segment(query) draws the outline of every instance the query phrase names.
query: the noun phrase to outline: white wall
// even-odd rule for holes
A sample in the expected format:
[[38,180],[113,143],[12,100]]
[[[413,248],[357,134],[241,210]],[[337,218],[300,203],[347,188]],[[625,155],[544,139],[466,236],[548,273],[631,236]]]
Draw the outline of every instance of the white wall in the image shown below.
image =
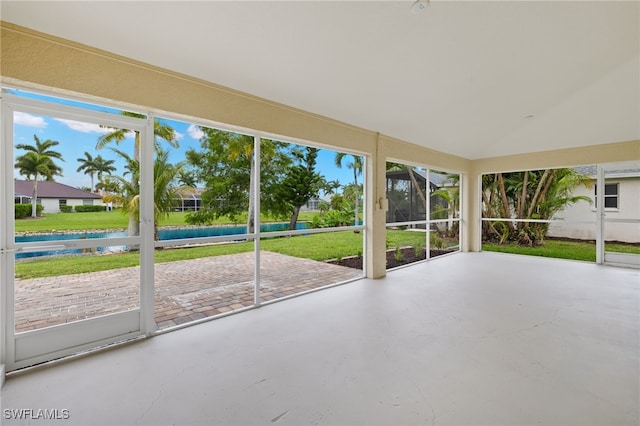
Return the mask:
[[[548,236],[592,240],[596,239],[596,216],[595,201],[591,204],[581,201],[556,214],[556,219],[563,219],[566,223],[550,225]],[[619,183],[619,209],[605,209],[605,219],[640,219],[640,178],[620,178],[618,179],[607,179],[605,183]],[[640,225],[628,223],[605,223],[605,240],[640,243]],[[574,196],[585,195],[595,200],[595,180],[589,187],[581,186],[574,191]],[[592,224],[584,223],[570,223],[573,221],[592,222]]]
[[[61,211],[59,208],[59,199],[55,198],[56,199],[41,199],[41,202],[44,208],[43,214],[60,213]],[[67,205],[70,206],[85,205],[83,199],[67,199]],[[102,201],[97,199],[92,201],[92,205],[103,205]]]

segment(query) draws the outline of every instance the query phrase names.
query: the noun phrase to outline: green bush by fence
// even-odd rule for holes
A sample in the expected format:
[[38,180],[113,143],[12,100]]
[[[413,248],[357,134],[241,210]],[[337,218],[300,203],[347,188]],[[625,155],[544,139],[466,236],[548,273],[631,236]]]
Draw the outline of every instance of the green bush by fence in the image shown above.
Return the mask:
[[[18,219],[26,217],[31,215],[32,209],[32,204],[15,204],[15,218]],[[38,204],[36,207],[37,216],[41,216],[44,208],[43,206]]]
[[78,212],[98,212],[105,211],[105,206],[97,205],[79,205],[75,206],[75,211]]

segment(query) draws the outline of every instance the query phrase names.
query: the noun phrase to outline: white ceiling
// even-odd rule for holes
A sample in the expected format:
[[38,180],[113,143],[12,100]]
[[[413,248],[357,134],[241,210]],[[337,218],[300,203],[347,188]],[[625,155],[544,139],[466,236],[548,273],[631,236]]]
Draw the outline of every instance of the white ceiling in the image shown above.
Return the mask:
[[411,1],[351,1],[231,2],[209,1],[113,2],[1,1],[2,20],[72,40],[375,131],[410,142],[471,159],[640,139],[640,2],[569,2],[479,1],[459,2],[432,0],[423,14],[411,14]]

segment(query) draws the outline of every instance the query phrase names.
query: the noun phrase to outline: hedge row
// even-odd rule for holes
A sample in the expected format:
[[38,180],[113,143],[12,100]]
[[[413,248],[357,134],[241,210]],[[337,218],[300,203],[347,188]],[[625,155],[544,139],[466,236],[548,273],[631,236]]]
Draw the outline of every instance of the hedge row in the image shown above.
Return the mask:
[[98,212],[105,211],[106,207],[105,206],[97,205],[77,205],[74,207],[76,212]]
[[[32,209],[32,204],[15,204],[15,218],[18,219],[26,217],[31,215]],[[37,216],[41,216],[42,212],[44,208],[43,206],[38,204],[36,207]]]

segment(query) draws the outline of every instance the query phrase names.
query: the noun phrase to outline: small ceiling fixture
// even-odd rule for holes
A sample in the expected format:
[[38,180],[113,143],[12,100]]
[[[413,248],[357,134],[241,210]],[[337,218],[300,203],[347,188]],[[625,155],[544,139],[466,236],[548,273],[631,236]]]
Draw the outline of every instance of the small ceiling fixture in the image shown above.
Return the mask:
[[429,4],[429,0],[418,0],[413,3],[413,4],[411,8],[412,13],[416,14],[421,13],[426,9]]

